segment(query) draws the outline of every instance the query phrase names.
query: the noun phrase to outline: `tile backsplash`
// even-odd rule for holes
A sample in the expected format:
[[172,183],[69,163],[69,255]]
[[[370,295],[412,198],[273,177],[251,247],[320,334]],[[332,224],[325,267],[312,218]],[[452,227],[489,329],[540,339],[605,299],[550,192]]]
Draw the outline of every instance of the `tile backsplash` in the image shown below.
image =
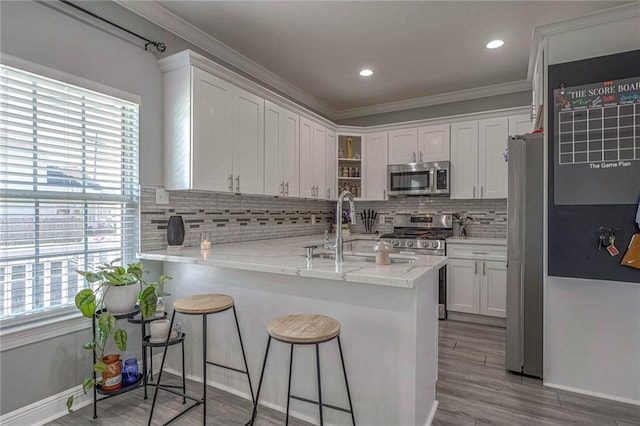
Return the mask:
[[[466,230],[469,237],[506,238],[507,224],[507,199],[483,200],[455,200],[439,197],[407,197],[405,198],[395,198],[388,201],[368,202],[356,202],[357,216],[357,224],[351,228],[356,232],[364,232],[364,227],[360,218],[360,212],[366,209],[372,209],[378,213],[378,220],[373,231],[377,231],[381,234],[393,231],[392,216],[396,213],[417,213],[421,212],[438,213],[457,213],[471,217],[475,220],[469,222]],[[454,221],[454,235],[459,236],[459,225]],[[385,215],[385,224],[379,224],[379,215]]]
[[[173,215],[182,215],[185,225],[185,246],[199,246],[201,232],[206,232],[212,244],[321,234],[329,228],[335,203],[327,201],[283,198],[193,191],[169,191],[169,205],[156,205],[155,187],[143,186],[141,190],[141,251],[160,250],[167,247],[166,230],[169,217]],[[375,224],[374,230],[381,234],[393,231],[392,216],[396,213],[403,212],[460,213],[475,218],[467,227],[469,237],[482,237],[506,238],[507,212],[507,200],[453,200],[437,197],[408,197],[376,202],[356,201],[357,223],[351,227],[356,232],[364,232],[364,227],[360,218],[360,212],[366,209],[373,209],[380,215],[385,215],[385,224]],[[454,235],[459,235],[459,226],[454,223]],[[317,223],[310,223],[313,215]]]
[[[199,246],[201,232],[208,232],[208,239],[214,244],[320,234],[329,228],[331,220],[331,213],[334,203],[326,201],[282,198],[193,191],[169,191],[169,205],[156,205],[155,187],[143,186],[141,190],[141,224],[141,251],[159,250],[167,247],[166,230],[169,217],[173,215],[181,215],[185,225],[185,239],[184,246]],[[311,224],[312,215],[316,217],[316,224]]]

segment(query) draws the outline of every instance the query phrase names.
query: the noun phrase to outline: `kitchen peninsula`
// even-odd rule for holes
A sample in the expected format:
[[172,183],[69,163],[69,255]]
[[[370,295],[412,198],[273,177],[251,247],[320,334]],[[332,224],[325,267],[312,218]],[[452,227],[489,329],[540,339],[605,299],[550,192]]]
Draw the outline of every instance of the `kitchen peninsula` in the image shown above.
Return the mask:
[[[297,313],[320,313],[337,319],[342,325],[342,342],[356,420],[361,425],[421,425],[430,423],[436,410],[435,385],[437,378],[437,335],[438,269],[446,264],[446,256],[403,256],[388,266],[377,265],[370,259],[346,256],[342,265],[338,266],[333,259],[322,256],[308,259],[305,247],[316,244],[322,248],[322,237],[296,237],[283,239],[215,245],[203,252],[197,247],[171,252],[165,250],[140,253],[140,260],[163,261],[163,272],[174,277],[166,289],[169,301],[188,295],[204,293],[224,293],[234,297],[254,388],[256,387],[267,338],[266,324],[276,316]],[[267,366],[268,370],[260,403],[282,411],[286,405],[289,345],[275,344]],[[337,406],[346,407],[346,398],[337,345],[332,343],[321,346],[323,402]],[[239,346],[234,336],[233,316],[224,314],[209,320],[211,358],[230,363],[241,361]],[[317,400],[316,384],[313,347],[295,348],[292,393]],[[249,398],[249,389],[243,376],[233,372],[210,368],[211,385]],[[291,414],[306,420],[315,419],[318,410],[314,405],[292,400]],[[201,377],[199,351],[186,348],[187,374],[196,379]],[[179,315],[186,336],[196,336],[201,326],[198,320]],[[344,424],[349,414],[325,408],[325,422],[332,424]],[[179,355],[169,352],[169,370],[178,371]]]

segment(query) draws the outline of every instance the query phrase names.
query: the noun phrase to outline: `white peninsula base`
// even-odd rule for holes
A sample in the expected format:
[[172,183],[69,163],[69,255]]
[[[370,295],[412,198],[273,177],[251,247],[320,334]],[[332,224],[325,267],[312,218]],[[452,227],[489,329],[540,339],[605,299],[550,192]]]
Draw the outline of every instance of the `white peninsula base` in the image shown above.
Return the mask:
[[[300,313],[318,313],[338,319],[342,327],[341,338],[356,421],[360,425],[400,426],[429,425],[436,411],[435,386],[437,378],[437,329],[438,269],[445,261],[424,269],[409,288],[237,269],[193,261],[172,259],[163,263],[163,272],[175,278],[166,283],[168,309],[175,298],[202,293],[224,293],[234,297],[253,385],[256,392],[268,336],[266,326],[271,319],[281,315]],[[290,346],[273,340],[259,403],[285,412]],[[209,316],[209,360],[241,368],[242,358],[231,311]],[[348,404],[336,340],[320,344],[323,402],[347,408]],[[317,390],[314,346],[296,346],[292,384],[292,394],[317,401]],[[186,368],[189,378],[201,381],[201,317],[177,315],[187,336]],[[249,399],[249,389],[245,375],[210,366],[208,372],[209,384],[240,395]],[[292,399],[290,415],[318,424],[318,406]],[[338,425],[351,424],[350,414],[324,408],[325,424]],[[167,370],[178,373],[179,351],[169,350]]]

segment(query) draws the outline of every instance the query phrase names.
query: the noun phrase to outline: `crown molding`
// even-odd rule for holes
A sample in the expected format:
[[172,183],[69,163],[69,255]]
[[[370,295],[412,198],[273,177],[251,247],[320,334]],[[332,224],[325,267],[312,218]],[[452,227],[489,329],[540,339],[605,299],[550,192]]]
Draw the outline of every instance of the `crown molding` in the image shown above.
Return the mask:
[[294,99],[311,109],[330,118],[334,119],[336,111],[328,105],[255,62],[179,17],[153,1],[114,0],[117,4],[150,21],[227,63]]
[[445,93],[380,104],[363,107],[341,110],[336,112],[336,119],[342,119],[366,116],[397,111],[468,100],[525,91],[530,91],[532,88],[530,82],[523,80],[511,82]]
[[542,42],[544,38],[550,35],[604,24],[610,22],[622,20],[640,16],[640,1],[633,3],[616,7],[602,11],[594,12],[583,16],[545,25],[535,27],[533,33],[529,59],[527,79],[532,83],[536,61],[543,46]]

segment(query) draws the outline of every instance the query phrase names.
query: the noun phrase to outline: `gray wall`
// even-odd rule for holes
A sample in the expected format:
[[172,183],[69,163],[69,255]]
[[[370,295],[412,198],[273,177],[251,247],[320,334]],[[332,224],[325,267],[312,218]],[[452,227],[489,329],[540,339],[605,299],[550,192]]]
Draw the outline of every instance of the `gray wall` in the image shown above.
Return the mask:
[[521,92],[470,100],[459,102],[455,102],[412,109],[338,120],[338,125],[366,126],[370,126],[411,121],[457,115],[502,109],[514,107],[519,107],[531,105],[532,97],[532,91]]

